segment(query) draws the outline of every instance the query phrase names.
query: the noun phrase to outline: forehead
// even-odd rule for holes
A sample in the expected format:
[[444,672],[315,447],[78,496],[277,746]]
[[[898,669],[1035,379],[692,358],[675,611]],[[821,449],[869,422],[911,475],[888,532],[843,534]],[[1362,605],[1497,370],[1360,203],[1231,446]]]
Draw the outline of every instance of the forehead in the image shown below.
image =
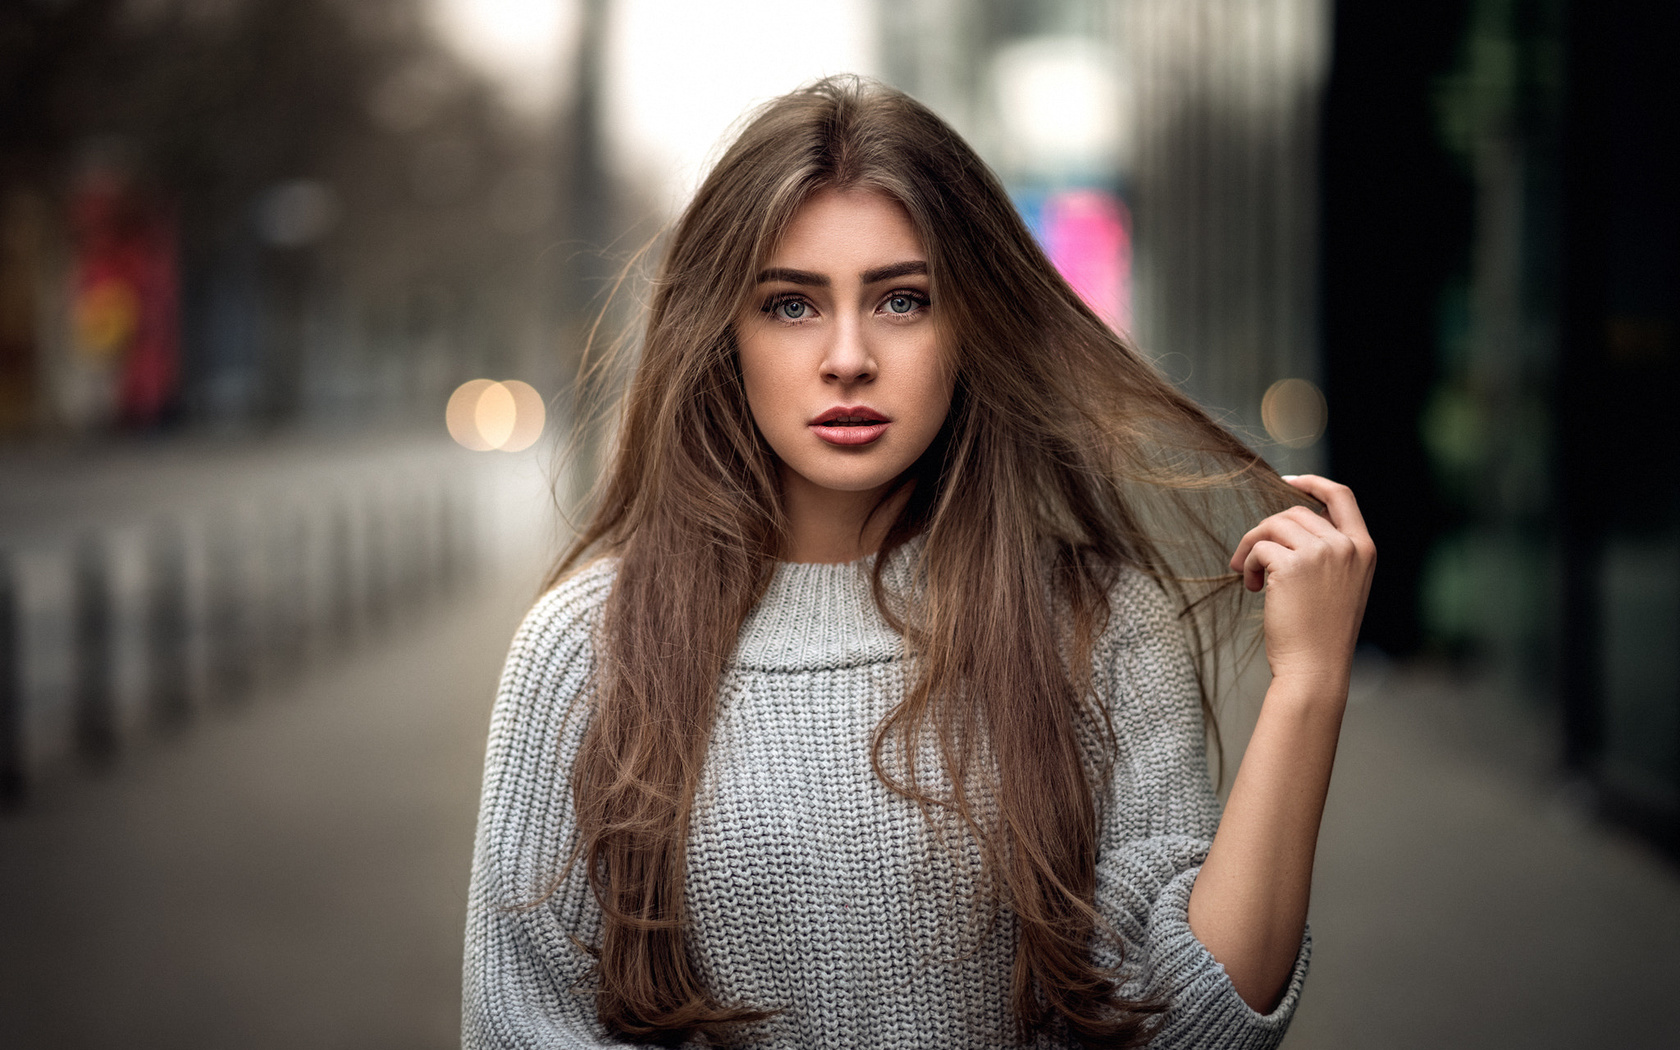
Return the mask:
[[925,259],[925,249],[907,211],[898,201],[876,190],[861,188],[819,190],[800,205],[765,261],[769,264],[827,271],[860,263],[865,269],[885,263]]

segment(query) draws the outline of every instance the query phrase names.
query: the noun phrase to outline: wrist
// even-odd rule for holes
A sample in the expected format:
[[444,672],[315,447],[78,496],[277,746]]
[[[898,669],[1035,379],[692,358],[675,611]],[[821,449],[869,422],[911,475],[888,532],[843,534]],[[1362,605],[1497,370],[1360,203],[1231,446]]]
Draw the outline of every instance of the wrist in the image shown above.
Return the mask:
[[1274,673],[1265,698],[1270,702],[1276,700],[1296,705],[1340,710],[1346,704],[1350,682],[1350,670],[1318,669]]

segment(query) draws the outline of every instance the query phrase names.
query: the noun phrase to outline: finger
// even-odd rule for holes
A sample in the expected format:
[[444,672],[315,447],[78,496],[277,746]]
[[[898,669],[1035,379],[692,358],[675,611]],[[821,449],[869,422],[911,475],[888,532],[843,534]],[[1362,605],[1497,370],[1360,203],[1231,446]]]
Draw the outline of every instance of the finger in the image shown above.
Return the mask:
[[[1255,528],[1262,533],[1257,539],[1272,541],[1292,551],[1300,551],[1312,547],[1322,545],[1322,538],[1300,522],[1285,514],[1278,514],[1270,517]],[[1332,527],[1331,534],[1335,534]]]
[[1254,545],[1264,539],[1275,538],[1271,531],[1276,514],[1263,520],[1243,535],[1229,563],[1232,571],[1241,571]]
[[[1253,548],[1259,543],[1269,541],[1290,550],[1297,550],[1323,540],[1301,523],[1288,516],[1286,512],[1268,517],[1243,536],[1231,561],[1231,571],[1244,571],[1243,567],[1248,564]],[[1323,527],[1331,529],[1326,522]]]
[[1316,475],[1295,475],[1282,478],[1292,486],[1311,495],[1325,505],[1330,522],[1344,533],[1368,535],[1368,531],[1354,495],[1348,487]]
[[1267,573],[1282,559],[1292,554],[1290,548],[1269,539],[1265,539],[1258,542],[1251,548],[1242,566],[1245,588],[1252,592],[1259,592],[1265,583]]
[[1283,510],[1280,515],[1295,522],[1319,538],[1327,540],[1347,538],[1321,513],[1311,507],[1300,505]]

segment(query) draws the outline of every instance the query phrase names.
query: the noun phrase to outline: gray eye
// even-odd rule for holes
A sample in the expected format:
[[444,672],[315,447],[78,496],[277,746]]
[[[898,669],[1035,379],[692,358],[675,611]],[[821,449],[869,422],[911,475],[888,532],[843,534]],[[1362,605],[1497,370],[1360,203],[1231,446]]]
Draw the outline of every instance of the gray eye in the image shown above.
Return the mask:
[[807,304],[798,300],[787,300],[777,305],[776,309],[784,319],[793,320],[801,319],[806,314]]
[[889,298],[887,305],[890,312],[901,314],[910,312],[914,309],[916,304],[910,297],[900,295]]

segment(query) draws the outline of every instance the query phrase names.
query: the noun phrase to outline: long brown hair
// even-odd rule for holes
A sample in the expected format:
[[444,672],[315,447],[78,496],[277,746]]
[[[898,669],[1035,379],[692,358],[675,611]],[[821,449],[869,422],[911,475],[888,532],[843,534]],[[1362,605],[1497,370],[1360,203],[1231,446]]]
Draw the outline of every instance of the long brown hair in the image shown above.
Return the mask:
[[[1088,1046],[1132,1046],[1146,1039],[1160,1000],[1121,998],[1118,975],[1094,966],[1093,937],[1116,938],[1094,906],[1099,810],[1114,742],[1111,724],[1089,687],[1091,650],[1110,613],[1107,596],[1124,566],[1153,575],[1186,607],[1238,592],[1223,565],[1233,540],[1219,509],[1247,517],[1300,501],[1291,489],[1092,313],[1045,258],[993,174],[946,123],[904,94],[858,78],[830,78],[771,102],[752,119],[706,178],[669,238],[619,423],[617,446],[587,524],[550,574],[550,585],[594,555],[616,557],[616,577],[603,616],[594,700],[572,781],[581,863],[604,912],[597,953],[599,1019],[613,1034],[644,1042],[725,1041],[739,1025],[769,1016],[755,1004],[720,1003],[697,978],[685,949],[684,860],[690,814],[713,726],[719,676],[786,540],[775,459],[748,411],[731,328],[761,264],[798,207],[818,188],[871,188],[902,204],[926,247],[935,309],[954,359],[956,390],[946,426],[905,480],[914,487],[883,541],[883,556],[917,536],[914,594],[889,594],[877,557],[873,583],[880,612],[904,634],[914,678],[875,734],[872,757],[878,776],[930,816],[953,815],[980,845],[989,885],[1018,923],[1011,1001],[1024,1036],[1059,1027]],[[919,770],[916,758],[931,741],[943,769]],[[1206,617],[1191,615],[1193,644],[1207,652]]]

